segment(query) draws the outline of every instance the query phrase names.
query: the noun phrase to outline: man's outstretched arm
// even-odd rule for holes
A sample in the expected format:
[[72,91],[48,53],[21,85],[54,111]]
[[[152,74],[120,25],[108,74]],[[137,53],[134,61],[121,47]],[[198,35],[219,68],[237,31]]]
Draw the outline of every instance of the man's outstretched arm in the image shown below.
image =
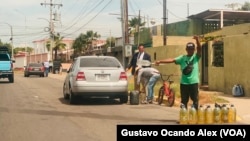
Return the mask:
[[162,63],[175,63],[175,59],[173,58],[167,58],[169,59],[159,60],[154,63],[157,65],[158,65]]
[[197,51],[197,55],[200,56],[202,55],[202,50],[201,45],[199,40],[199,36],[193,36],[193,39],[197,40],[196,41],[196,45],[197,45],[196,49]]

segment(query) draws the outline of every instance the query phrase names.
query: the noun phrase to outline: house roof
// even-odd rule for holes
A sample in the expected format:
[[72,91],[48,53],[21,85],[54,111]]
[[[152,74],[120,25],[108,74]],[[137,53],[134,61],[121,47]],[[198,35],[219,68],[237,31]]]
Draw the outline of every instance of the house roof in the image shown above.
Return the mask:
[[192,19],[196,19],[211,20],[221,20],[219,19],[226,20],[238,20],[238,19],[242,20],[246,20],[250,21],[250,11],[239,11],[231,10],[215,9],[209,9],[207,10],[202,12],[194,15],[189,16],[188,18]]

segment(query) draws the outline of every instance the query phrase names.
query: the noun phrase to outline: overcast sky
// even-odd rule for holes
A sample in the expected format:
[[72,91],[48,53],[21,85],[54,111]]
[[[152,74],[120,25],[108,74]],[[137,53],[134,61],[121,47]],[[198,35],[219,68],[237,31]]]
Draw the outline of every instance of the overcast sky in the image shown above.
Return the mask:
[[[110,36],[117,37],[122,37],[121,31],[120,12],[121,7],[120,0],[52,0],[53,4],[57,4],[53,7],[53,13],[58,13],[61,17],[59,21],[55,22],[55,32],[59,33],[66,38],[70,38],[74,39],[81,33],[86,33],[86,31],[91,30],[100,34],[102,39],[105,39]],[[0,8],[0,40],[5,43],[10,43],[11,27],[12,27],[14,46],[22,46],[26,45],[33,46],[32,41],[41,40],[47,38],[49,34],[45,29],[49,26],[50,12],[50,8],[48,4],[51,0],[0,0],[1,5]],[[167,16],[168,18],[167,22],[170,23],[186,20],[186,17],[195,14],[202,12],[209,9],[229,9],[224,5],[234,3],[243,4],[250,1],[246,0],[210,0],[206,1],[200,0],[166,0],[168,12]],[[162,19],[163,15],[163,0],[128,0],[129,15],[138,15],[140,10],[140,15],[144,17],[147,26],[152,26],[150,22],[152,20],[156,21],[155,26],[163,23]],[[41,3],[46,3],[46,5],[41,5]]]

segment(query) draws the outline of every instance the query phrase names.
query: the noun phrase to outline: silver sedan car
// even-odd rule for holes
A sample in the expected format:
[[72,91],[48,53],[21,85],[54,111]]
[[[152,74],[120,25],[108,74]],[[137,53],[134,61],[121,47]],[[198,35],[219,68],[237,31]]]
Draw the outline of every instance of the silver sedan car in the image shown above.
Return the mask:
[[70,104],[74,104],[78,97],[86,97],[90,98],[99,97],[105,97],[115,99],[119,97],[120,103],[127,103],[128,99],[128,82],[127,75],[124,68],[121,64],[117,58],[110,56],[81,56],[76,58],[67,72],[66,78],[65,78],[63,86],[63,91],[64,99],[68,99]]

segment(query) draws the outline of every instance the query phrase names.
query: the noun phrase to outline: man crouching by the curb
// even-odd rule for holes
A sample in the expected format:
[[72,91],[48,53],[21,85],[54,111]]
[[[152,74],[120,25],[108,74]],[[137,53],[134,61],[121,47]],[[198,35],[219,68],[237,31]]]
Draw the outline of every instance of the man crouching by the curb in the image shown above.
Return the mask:
[[159,79],[160,77],[160,73],[157,69],[150,67],[146,68],[138,68],[137,84],[138,85],[139,85],[141,81],[145,81],[143,83],[143,87],[147,89],[147,91],[146,100],[141,103],[146,104],[148,103],[151,104],[153,103],[154,95],[154,88],[156,83]]

